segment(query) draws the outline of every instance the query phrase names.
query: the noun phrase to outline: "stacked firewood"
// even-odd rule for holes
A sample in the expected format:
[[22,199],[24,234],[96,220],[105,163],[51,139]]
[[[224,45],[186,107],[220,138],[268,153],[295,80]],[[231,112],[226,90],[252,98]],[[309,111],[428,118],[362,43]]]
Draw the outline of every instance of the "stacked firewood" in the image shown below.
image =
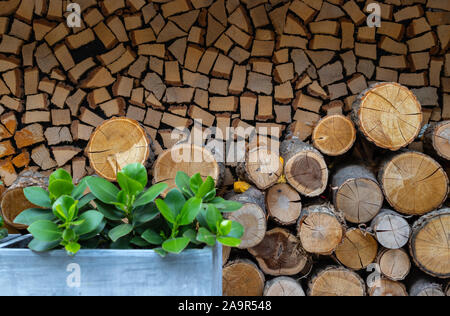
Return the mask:
[[[450,107],[450,9],[448,0],[81,0],[9,0],[0,3],[0,177],[7,191],[1,205],[11,226],[14,216],[28,204],[18,205],[23,196],[21,188],[29,184],[29,172],[48,174],[56,168],[66,168],[76,180],[94,172],[110,180],[130,158],[155,163],[153,174],[156,180],[172,181],[177,168],[214,175],[225,194],[237,182],[254,186],[241,194],[230,194],[230,198],[245,202],[245,208],[232,216],[244,223],[248,232],[240,250],[233,250],[224,270],[225,294],[300,294],[304,291],[314,295],[337,294],[406,294],[404,283],[409,294],[442,293],[442,278],[449,278],[448,245],[449,211],[435,211],[445,203],[448,192]],[[167,149],[191,137],[183,129],[201,132],[213,126],[221,131],[221,139],[205,141],[219,163],[197,163],[182,167],[168,162]],[[219,146],[220,141],[240,141],[227,132],[229,127],[247,129],[261,137],[245,138],[249,150],[244,155],[233,146]],[[370,4],[377,4],[381,10],[381,27],[368,23]],[[366,288],[366,270],[376,263],[378,277]],[[80,18],[66,10],[70,1],[80,5]],[[270,167],[253,162],[263,148]],[[210,157],[203,149],[195,148],[201,155]]]

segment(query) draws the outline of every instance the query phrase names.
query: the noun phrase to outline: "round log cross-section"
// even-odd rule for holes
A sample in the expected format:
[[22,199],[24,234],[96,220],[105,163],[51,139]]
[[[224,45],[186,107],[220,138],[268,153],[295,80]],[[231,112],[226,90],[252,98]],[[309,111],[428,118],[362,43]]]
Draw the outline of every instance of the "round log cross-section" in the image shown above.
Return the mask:
[[441,278],[450,278],[450,230],[450,209],[447,208],[432,212],[422,217],[414,223],[410,243],[410,252],[414,261],[419,268],[430,275]]
[[299,193],[295,190],[287,183],[282,183],[274,186],[269,189],[266,193],[266,203],[268,214],[273,220],[281,225],[292,225],[296,223],[300,215],[302,208],[301,198]]
[[380,244],[384,247],[388,249],[397,249],[401,248],[407,244],[411,233],[411,229],[408,223],[404,217],[393,211],[386,209],[382,209],[380,213],[375,217],[371,223],[371,228],[374,233],[376,238]]
[[225,169],[223,164],[218,162],[212,153],[206,148],[192,144],[180,144],[169,149],[160,154],[153,167],[153,182],[155,183],[164,182],[168,184],[168,190],[176,187],[175,181],[177,172],[182,171],[189,175],[187,176],[192,176],[198,173],[205,179],[210,176],[216,181],[216,185],[219,186],[222,180]]
[[278,277],[267,282],[264,291],[264,296],[306,296],[303,289],[299,282],[292,278],[282,276],[284,277]]
[[309,283],[309,296],[366,296],[366,286],[362,278],[356,273],[350,270],[340,267],[331,266],[319,271],[314,274]]
[[354,270],[360,270],[369,266],[369,264],[373,263],[376,258],[378,250],[378,245],[376,240],[371,235],[356,228],[350,228],[345,234],[342,243],[336,248],[335,255],[340,262],[347,267]]
[[396,83],[377,83],[361,93],[353,105],[353,118],[360,131],[364,134],[369,141],[373,142],[376,146],[394,151],[406,146],[414,140],[420,132],[422,120],[422,115],[421,106],[415,95],[408,88]]
[[431,279],[424,277],[419,277],[411,283],[410,290],[410,296],[431,297],[442,297],[446,296],[445,292],[443,290],[442,284],[435,282]]
[[263,294],[265,283],[265,279],[264,275],[254,263],[248,260],[239,260],[228,263],[223,270],[223,296],[262,296]]
[[290,139],[283,141],[280,148],[280,152],[284,160],[285,166],[284,170],[287,182],[298,191],[298,192],[307,197],[314,197],[320,195],[325,191],[328,181],[328,169],[325,161],[321,153],[313,147],[301,141],[298,138],[294,137]]
[[348,118],[342,115],[331,115],[325,117],[317,123],[312,135],[313,145],[316,148],[324,154],[330,156],[337,156],[345,154],[353,145],[356,139],[356,130],[352,121]]
[[395,281],[400,281],[404,280],[409,273],[411,268],[411,261],[406,251],[402,249],[384,249],[378,254],[377,261],[380,268],[380,271],[385,277]]
[[450,160],[450,121],[442,121],[444,122],[434,123],[430,124],[425,134],[424,141],[424,147],[428,150],[435,153],[436,155],[445,159]]
[[369,296],[393,296],[391,297],[409,296],[405,286],[402,283],[388,279],[380,278],[375,281],[368,289]]
[[440,207],[446,199],[448,194],[448,176],[441,166],[432,158],[424,154],[417,152],[405,152],[395,156],[385,163],[379,174],[379,180],[387,200],[392,207],[399,212],[408,215],[422,215],[427,213]]
[[115,181],[117,172],[127,165],[133,163],[138,163],[145,164],[150,155],[151,150],[150,145],[150,141],[144,129],[134,120],[122,117],[116,117],[103,122],[92,134],[90,140],[86,148],[86,153],[90,161],[90,165],[99,176],[111,181]]

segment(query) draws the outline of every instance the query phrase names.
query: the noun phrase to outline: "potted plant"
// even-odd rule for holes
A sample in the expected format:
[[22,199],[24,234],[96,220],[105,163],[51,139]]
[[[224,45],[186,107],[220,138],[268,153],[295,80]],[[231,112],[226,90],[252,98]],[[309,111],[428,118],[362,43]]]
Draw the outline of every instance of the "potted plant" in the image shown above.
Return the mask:
[[176,177],[177,188],[169,190],[165,183],[156,184],[147,189],[147,170],[140,164],[130,164],[117,173],[118,186],[98,177],[86,177],[75,186],[70,175],[61,168],[49,176],[48,191],[38,187],[30,187],[23,190],[27,199],[38,207],[23,211],[14,221],[28,226],[29,234],[14,242],[0,246],[0,295],[220,295],[222,290],[222,259],[221,244],[234,247],[239,245],[243,230],[241,224],[223,219],[223,213],[232,212],[240,208],[241,204],[217,197],[214,180],[210,177],[204,180],[199,174],[190,177],[180,171]]

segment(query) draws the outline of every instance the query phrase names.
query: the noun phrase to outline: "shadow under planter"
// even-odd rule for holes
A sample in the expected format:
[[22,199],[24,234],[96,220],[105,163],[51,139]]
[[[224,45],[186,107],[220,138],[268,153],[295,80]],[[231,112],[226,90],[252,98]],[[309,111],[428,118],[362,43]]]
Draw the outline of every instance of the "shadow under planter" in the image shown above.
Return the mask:
[[11,240],[0,245],[0,296],[138,296],[222,296],[222,248],[219,243],[214,247],[207,247],[197,250],[187,250],[178,255],[169,254],[164,259],[152,250],[82,250],[73,257],[68,256],[64,250],[56,250],[45,253],[37,253],[25,248],[32,239],[31,234]]

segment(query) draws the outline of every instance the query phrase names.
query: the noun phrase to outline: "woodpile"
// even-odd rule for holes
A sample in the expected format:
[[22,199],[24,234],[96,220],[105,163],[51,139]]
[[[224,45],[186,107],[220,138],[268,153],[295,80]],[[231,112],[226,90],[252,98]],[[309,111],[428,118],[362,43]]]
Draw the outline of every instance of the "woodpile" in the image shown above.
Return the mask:
[[[450,215],[447,206],[450,165],[450,77],[449,30],[450,11],[447,0],[402,1],[398,0],[372,1],[381,7],[381,27],[367,26],[369,1],[341,0],[126,0],[81,1],[81,25],[71,28],[67,23],[66,0],[3,0],[0,10],[0,177],[4,185],[2,212],[8,225],[13,226],[13,218],[28,205],[22,203],[25,176],[38,171],[44,177],[57,168],[67,169],[76,180],[94,173],[114,181],[117,170],[133,161],[147,164],[155,183],[165,181],[173,188],[177,170],[215,178],[220,194],[243,204],[242,210],[226,215],[242,223],[246,231],[239,249],[224,248],[224,295],[415,295],[448,293]],[[233,190],[236,181],[245,181],[252,188]],[[380,278],[369,280],[373,272]]]

